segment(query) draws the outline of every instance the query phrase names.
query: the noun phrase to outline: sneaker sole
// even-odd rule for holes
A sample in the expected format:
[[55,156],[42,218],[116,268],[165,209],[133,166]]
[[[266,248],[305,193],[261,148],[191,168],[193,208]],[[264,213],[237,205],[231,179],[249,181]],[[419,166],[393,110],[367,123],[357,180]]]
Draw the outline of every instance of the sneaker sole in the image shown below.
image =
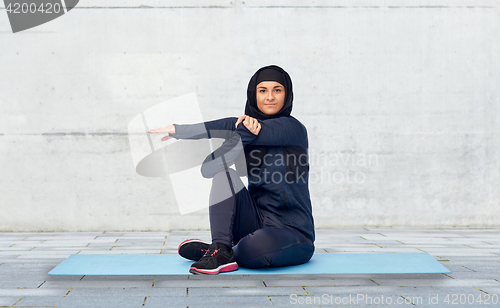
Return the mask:
[[215,269],[200,269],[193,267],[190,268],[189,272],[193,274],[209,274],[207,275],[214,274],[218,274],[222,272],[227,272],[234,271],[238,269],[238,266],[236,262],[226,264],[222,265]]

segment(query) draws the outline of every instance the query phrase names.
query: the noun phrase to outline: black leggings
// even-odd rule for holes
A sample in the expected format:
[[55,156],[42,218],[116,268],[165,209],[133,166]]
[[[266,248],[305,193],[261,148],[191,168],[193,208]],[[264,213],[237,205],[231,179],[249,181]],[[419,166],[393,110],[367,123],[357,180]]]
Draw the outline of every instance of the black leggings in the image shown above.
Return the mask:
[[313,242],[297,230],[281,223],[274,215],[259,208],[239,177],[236,171],[229,169],[226,171],[222,171],[214,176],[210,196],[210,205],[209,212],[212,241],[227,244],[230,248],[234,242],[233,248],[238,265],[246,268],[276,267],[296,265],[309,261],[315,251]]

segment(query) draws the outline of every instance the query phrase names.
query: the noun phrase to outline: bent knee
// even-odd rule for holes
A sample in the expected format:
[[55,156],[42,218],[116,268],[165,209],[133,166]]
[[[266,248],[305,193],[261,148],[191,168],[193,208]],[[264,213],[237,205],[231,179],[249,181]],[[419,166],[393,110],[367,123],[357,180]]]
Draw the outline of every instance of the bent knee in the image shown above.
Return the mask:
[[274,267],[279,267],[303,264],[310,260],[314,252],[314,245],[300,238],[294,238],[286,236],[287,230],[278,228],[264,228],[255,231],[242,239],[234,249],[235,253],[236,262],[243,267],[251,268]]

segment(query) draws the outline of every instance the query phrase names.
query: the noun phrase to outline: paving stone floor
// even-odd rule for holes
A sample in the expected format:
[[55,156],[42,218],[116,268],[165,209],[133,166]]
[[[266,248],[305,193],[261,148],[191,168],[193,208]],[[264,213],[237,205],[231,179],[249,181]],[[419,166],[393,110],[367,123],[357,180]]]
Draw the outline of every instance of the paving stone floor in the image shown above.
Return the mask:
[[176,254],[178,244],[186,238],[199,238],[209,241],[209,231],[132,232],[0,233],[0,307],[218,307],[222,306],[235,307],[322,307],[326,306],[361,307],[411,306],[424,307],[500,307],[500,229],[366,229],[353,230],[317,230],[316,253],[427,252],[452,272],[451,274],[401,275],[277,275],[247,276],[231,275],[203,276],[187,274],[180,276],[50,276],[46,274],[71,254]]

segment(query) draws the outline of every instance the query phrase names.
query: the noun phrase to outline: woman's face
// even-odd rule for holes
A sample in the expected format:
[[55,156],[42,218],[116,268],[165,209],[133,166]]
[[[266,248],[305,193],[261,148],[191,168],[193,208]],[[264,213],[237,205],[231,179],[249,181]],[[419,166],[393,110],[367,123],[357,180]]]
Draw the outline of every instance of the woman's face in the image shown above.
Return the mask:
[[284,86],[279,83],[275,81],[263,81],[257,85],[256,90],[256,94],[257,106],[262,113],[269,115],[273,115],[279,112],[284,105],[285,99],[285,90]]

